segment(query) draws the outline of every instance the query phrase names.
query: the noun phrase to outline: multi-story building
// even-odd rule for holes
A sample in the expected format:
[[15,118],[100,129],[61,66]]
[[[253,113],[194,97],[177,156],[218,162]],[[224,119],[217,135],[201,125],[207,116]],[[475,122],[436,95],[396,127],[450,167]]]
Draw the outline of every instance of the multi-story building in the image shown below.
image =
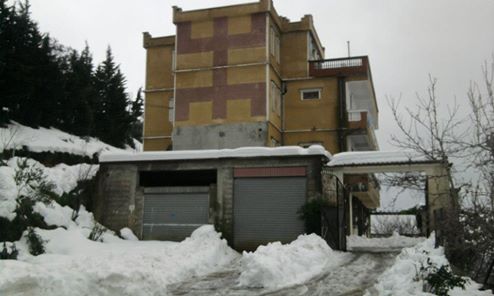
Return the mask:
[[147,50],[144,131],[144,151],[161,150],[211,149],[251,146],[273,146],[322,144],[331,153],[359,150],[377,150],[377,143],[373,132],[378,126],[378,114],[368,56],[325,59],[325,50],[314,27],[311,15],[306,15],[299,21],[292,22],[286,18],[278,15],[270,0],[260,0],[260,2],[190,11],[183,11],[177,7],[173,7],[173,21],[176,26],[176,36],[154,37],[144,32],[144,46]]

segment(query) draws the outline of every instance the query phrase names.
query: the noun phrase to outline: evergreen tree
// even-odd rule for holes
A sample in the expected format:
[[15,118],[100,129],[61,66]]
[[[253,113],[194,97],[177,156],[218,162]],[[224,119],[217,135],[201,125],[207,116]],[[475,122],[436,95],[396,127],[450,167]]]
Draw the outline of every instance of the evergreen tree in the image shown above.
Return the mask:
[[66,99],[63,105],[64,115],[64,121],[62,129],[74,134],[81,136],[86,136],[92,133],[94,122],[94,114],[96,98],[96,92],[93,81],[93,69],[92,56],[87,43],[81,54],[74,50],[71,51],[68,58],[68,69],[66,75]]
[[127,108],[130,102],[127,94],[125,91],[125,79],[119,68],[115,63],[110,47],[108,47],[105,60],[97,67],[94,79],[95,83],[95,88],[97,92],[97,99],[95,113],[95,127],[93,134],[106,143],[119,147],[124,147],[127,141],[130,137],[130,133],[132,121],[132,117]]
[[[142,88],[139,88],[136,97],[132,103],[131,110],[132,125],[131,130],[131,138],[137,139],[142,141],[142,130],[143,126],[141,117],[143,113],[143,107]],[[134,147],[134,145],[132,141],[128,144]]]

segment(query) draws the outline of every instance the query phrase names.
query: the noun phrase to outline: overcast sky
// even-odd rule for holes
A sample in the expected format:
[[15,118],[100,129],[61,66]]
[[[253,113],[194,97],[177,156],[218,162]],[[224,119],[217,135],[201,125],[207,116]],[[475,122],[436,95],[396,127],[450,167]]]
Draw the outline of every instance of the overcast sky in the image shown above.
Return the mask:
[[[368,55],[370,59],[375,90],[380,111],[380,129],[376,132],[381,150],[396,150],[389,142],[389,134],[397,133],[387,102],[386,97],[401,97],[402,103],[413,107],[416,101],[416,93],[425,95],[428,84],[428,74],[438,78],[438,95],[443,105],[457,101],[467,113],[466,93],[471,81],[482,81],[481,65],[494,56],[494,0],[321,0],[289,1],[273,0],[278,13],[294,21],[298,20],[305,14],[312,14],[321,41],[326,49],[326,59],[347,56],[346,40],[351,41],[351,55]],[[31,0],[32,14],[43,32],[48,32],[62,44],[81,50],[87,40],[97,63],[104,58],[106,46],[111,46],[116,59],[127,78],[128,91],[134,94],[139,87],[144,85],[145,73],[145,51],[142,47],[142,32],[148,31],[154,36],[175,35],[175,27],[172,22],[172,6],[176,5],[186,10],[250,2],[229,0],[219,1],[190,0],[184,1],[152,0],[133,1],[127,0]]]

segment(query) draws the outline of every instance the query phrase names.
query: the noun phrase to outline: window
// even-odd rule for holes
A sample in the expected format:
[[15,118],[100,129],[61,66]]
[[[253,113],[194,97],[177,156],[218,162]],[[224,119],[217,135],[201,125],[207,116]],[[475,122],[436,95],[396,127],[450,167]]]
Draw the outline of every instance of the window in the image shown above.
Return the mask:
[[275,57],[276,60],[279,64],[280,62],[280,36],[277,30],[273,27],[271,27],[270,30],[270,54]]
[[271,111],[280,116],[281,116],[281,91],[274,81],[271,81],[270,101],[271,103]]
[[310,33],[308,33],[309,38],[308,45],[308,59],[311,60],[320,60],[321,58],[321,56],[319,52],[318,47],[314,39]]
[[301,93],[301,99],[303,100],[307,100],[320,99],[321,95],[321,89],[304,89],[300,91]]
[[168,107],[168,118],[169,122],[173,123],[174,121],[174,98],[169,98]]

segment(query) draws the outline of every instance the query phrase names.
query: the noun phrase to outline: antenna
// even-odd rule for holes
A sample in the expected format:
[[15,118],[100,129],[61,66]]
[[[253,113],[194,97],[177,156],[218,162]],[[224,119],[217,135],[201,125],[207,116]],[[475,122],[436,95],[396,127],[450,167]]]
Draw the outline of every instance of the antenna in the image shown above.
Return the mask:
[[350,52],[350,41],[347,41],[347,47],[348,57],[352,56],[351,55]]

